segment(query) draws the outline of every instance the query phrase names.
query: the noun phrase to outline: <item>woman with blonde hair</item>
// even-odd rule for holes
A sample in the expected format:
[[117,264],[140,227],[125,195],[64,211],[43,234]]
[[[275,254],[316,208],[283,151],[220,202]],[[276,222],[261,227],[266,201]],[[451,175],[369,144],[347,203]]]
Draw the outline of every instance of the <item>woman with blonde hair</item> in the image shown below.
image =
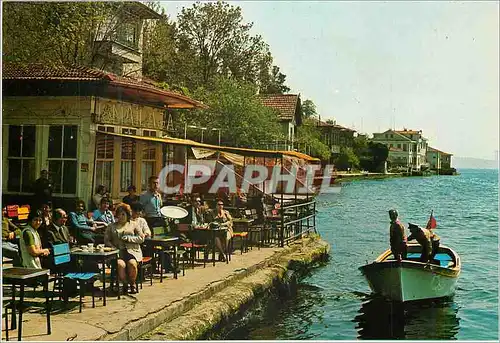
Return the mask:
[[109,225],[106,229],[104,238],[105,244],[119,250],[119,257],[117,261],[117,266],[118,278],[123,284],[123,292],[128,294],[128,284],[130,284],[130,294],[136,293],[135,283],[138,269],[138,261],[142,261],[142,256],[141,245],[144,241],[145,235],[135,222],[131,221],[132,215],[131,206],[121,203],[116,206],[116,222]]

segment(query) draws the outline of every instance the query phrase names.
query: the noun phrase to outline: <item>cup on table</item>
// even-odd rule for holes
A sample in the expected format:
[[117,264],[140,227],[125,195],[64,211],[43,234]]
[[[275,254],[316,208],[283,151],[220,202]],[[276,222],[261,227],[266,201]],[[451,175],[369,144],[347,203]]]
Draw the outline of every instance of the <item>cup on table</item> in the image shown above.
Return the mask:
[[92,243],[88,243],[88,250],[91,252],[95,251],[94,250],[94,244]]
[[102,252],[104,251],[104,244],[98,244],[97,247],[97,251]]

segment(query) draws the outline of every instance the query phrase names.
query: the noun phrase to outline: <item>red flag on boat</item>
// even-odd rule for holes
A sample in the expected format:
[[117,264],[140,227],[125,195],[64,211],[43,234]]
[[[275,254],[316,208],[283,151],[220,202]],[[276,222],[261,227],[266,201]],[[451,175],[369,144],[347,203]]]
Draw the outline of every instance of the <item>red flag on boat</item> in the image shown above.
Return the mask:
[[428,222],[426,226],[426,229],[435,229],[437,227],[437,223],[436,220],[433,215],[433,211],[432,210],[428,221]]

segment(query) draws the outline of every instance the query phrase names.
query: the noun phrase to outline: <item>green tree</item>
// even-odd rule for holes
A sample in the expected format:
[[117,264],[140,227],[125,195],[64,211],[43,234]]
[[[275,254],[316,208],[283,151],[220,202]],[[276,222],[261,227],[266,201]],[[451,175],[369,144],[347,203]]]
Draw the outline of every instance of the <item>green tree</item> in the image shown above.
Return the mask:
[[327,145],[323,143],[321,139],[321,135],[317,128],[316,124],[316,120],[309,118],[305,118],[301,126],[298,127],[297,136],[297,142],[299,146],[305,145],[304,146],[308,147],[308,151],[312,156],[317,157],[324,161],[328,161],[331,156],[331,153]]
[[286,93],[290,91],[289,87],[285,85],[286,75],[281,72],[279,67],[273,64],[271,71],[269,70],[269,66],[272,61],[272,55],[269,52],[269,56],[271,59],[269,63],[264,59],[261,67],[259,79],[260,87],[260,94],[282,94]]
[[369,145],[370,152],[372,156],[372,167],[371,171],[378,172],[383,172],[385,163],[386,162],[388,157],[389,151],[388,147],[382,143],[370,142]]
[[253,24],[244,22],[240,7],[220,2],[195,3],[191,8],[183,8],[177,19],[177,46],[180,52],[184,52],[193,61],[191,72],[197,75],[201,82],[199,86],[208,87],[212,79],[217,76],[230,77],[260,85],[263,92],[276,91],[280,92],[288,90],[284,83],[286,76],[280,72],[278,67],[272,67],[272,57],[269,51],[269,47],[259,35],[251,35],[250,31]]
[[369,140],[364,136],[363,135],[355,137],[354,142],[353,151],[359,159],[359,166],[363,169],[372,172],[381,172],[384,168],[384,164],[387,159],[388,155],[388,149],[386,145],[380,143],[376,143]]
[[25,62],[38,62],[46,64],[77,64],[104,68],[110,61],[100,58],[103,47],[101,43],[124,32],[130,23],[119,19],[127,15],[127,9],[130,4],[125,2],[4,2],[3,7],[3,58],[10,61]]
[[313,118],[317,117],[317,111],[316,106],[312,100],[308,99],[302,102],[302,111],[304,118]]
[[214,78],[209,88],[200,87],[193,92],[193,96],[208,105],[208,109],[192,111],[187,115],[179,117],[177,127],[183,127],[183,122],[188,124],[208,128],[205,132],[207,141],[216,143],[218,139],[218,131],[213,129],[221,129],[222,144],[245,147],[251,147],[263,142],[284,138],[276,113],[271,109],[261,104],[257,96],[255,85],[248,82],[220,77]]
[[346,170],[349,168],[353,169],[357,169],[359,166],[359,159],[351,148],[347,147],[341,147],[339,156],[337,157],[335,162],[337,169],[342,170]]

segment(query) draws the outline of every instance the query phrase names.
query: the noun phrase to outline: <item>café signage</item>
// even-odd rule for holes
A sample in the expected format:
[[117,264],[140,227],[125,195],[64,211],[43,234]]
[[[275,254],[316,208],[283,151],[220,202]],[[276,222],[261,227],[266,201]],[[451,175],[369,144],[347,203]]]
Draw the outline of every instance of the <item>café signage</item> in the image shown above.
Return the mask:
[[163,110],[136,104],[116,101],[98,98],[95,107],[95,122],[101,124],[120,125],[122,126],[162,130],[164,126]]

